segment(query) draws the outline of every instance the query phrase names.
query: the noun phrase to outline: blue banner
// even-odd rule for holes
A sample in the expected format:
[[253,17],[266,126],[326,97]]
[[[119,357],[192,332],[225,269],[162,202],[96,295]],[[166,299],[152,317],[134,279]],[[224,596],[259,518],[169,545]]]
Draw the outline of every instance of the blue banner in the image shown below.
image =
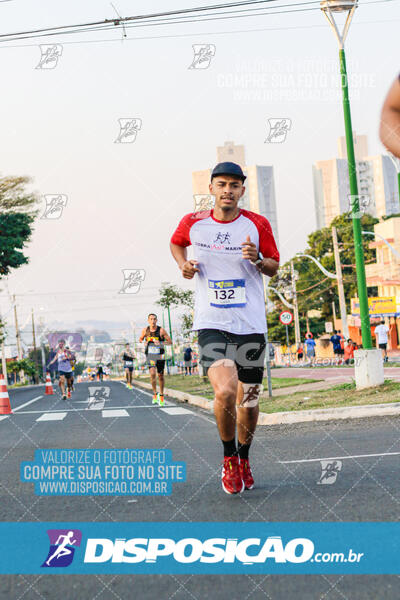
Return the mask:
[[82,495],[130,495],[170,495],[173,490],[173,483],[186,481],[186,467],[184,462],[173,462],[172,451],[167,449],[37,449],[35,453],[35,461],[21,461],[20,472],[21,481],[34,483],[35,495],[71,496]]
[[400,523],[278,523],[252,522],[246,523],[204,522],[200,523],[178,522],[159,523],[153,522],[101,523],[20,523],[0,523],[0,574],[101,574],[105,573],[172,574],[335,574],[400,574]]

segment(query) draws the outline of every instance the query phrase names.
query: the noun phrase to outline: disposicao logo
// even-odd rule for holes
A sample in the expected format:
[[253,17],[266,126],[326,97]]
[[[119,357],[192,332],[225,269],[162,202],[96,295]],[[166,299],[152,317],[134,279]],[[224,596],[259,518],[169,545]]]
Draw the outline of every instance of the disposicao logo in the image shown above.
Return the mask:
[[80,546],[82,538],[82,531],[75,529],[51,529],[53,530],[46,530],[49,537],[50,545],[49,551],[46,559],[41,566],[44,567],[67,567],[72,563],[74,556],[75,548]]
[[159,557],[172,557],[176,562],[185,564],[198,562],[203,563],[233,563],[237,561],[247,564],[264,563],[267,559],[271,559],[278,563],[302,563],[310,560],[314,551],[314,543],[308,538],[296,538],[289,541],[284,545],[280,536],[272,536],[263,540],[259,538],[248,538],[243,540],[222,538],[210,538],[203,541],[196,538],[184,538],[177,541],[169,538],[118,538],[114,540],[106,538],[91,538],[87,540],[84,563],[104,563],[110,561],[114,563],[156,563]]

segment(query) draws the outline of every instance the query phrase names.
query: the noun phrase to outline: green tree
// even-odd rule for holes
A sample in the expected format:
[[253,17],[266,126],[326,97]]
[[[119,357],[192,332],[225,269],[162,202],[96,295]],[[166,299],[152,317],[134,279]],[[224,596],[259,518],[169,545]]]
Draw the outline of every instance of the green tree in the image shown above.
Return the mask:
[[[267,314],[268,334],[268,338],[270,342],[277,342],[282,344],[286,344],[286,331],[285,326],[279,320],[280,311],[274,311]],[[313,333],[314,337],[318,337],[324,333],[325,329],[324,321],[321,319],[310,318],[309,321],[310,331]],[[302,336],[302,342],[304,341],[307,324],[305,317],[300,316],[300,328]],[[288,326],[289,341],[291,344],[295,343],[295,337],[294,322]],[[284,310],[288,310],[286,306]]]
[[188,336],[191,330],[193,322],[194,294],[193,290],[184,290],[173,284],[166,284],[164,283],[159,291],[160,298],[156,303],[164,308],[182,306],[186,307],[191,310],[184,313],[181,319],[181,328],[183,336]]
[[77,376],[82,375],[83,371],[85,368],[85,362],[77,362],[75,365],[74,371],[74,375]]
[[[29,240],[32,232],[32,224],[37,213],[34,209],[37,202],[37,195],[26,190],[27,185],[31,182],[30,178],[25,176],[13,177],[9,177],[0,177],[0,278],[9,275],[11,269],[15,269],[28,262],[28,258],[24,255],[23,251],[26,244]],[[3,325],[0,321],[0,335],[2,339],[4,338]]]
[[[296,283],[299,312],[301,316],[305,317],[307,312],[312,309],[321,310],[321,321],[332,320],[332,302],[335,302],[336,312],[339,312],[337,284],[336,279],[330,279],[323,274],[314,262],[307,258],[294,256],[293,260],[295,269],[298,273],[298,279]],[[333,219],[332,223],[337,229],[338,242],[343,275],[344,289],[348,313],[350,308],[350,298],[357,296],[357,288],[353,231],[350,213],[345,213]],[[335,272],[335,265],[331,227],[326,227],[311,233],[308,237],[308,244],[303,253],[316,257],[328,271]],[[271,286],[286,292],[291,284],[290,267],[290,261],[288,261],[271,280]],[[375,251],[369,248],[370,237],[362,236],[365,263],[375,262]],[[363,230],[373,231],[373,225],[379,221],[368,214],[362,216],[361,223]],[[275,294],[273,299],[278,311],[286,308]],[[370,295],[376,294],[376,290],[370,288]]]
[[28,262],[28,258],[24,255],[22,251],[32,232],[32,224],[37,213],[34,209],[37,202],[37,195],[25,189],[31,182],[31,178],[24,176],[17,177],[0,177],[0,276],[5,276],[9,274],[11,269],[16,268]]
[[19,360],[15,360],[7,362],[7,372],[15,375],[21,371],[24,371],[24,374],[29,377],[37,377],[37,368],[35,364],[32,360],[26,358]]

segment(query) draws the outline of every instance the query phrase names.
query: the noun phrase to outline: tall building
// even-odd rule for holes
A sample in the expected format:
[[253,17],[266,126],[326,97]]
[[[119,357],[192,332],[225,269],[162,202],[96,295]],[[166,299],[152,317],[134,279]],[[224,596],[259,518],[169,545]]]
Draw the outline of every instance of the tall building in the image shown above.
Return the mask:
[[[366,135],[356,135],[356,132],[353,131],[354,151],[356,161],[357,160],[362,160],[368,153],[368,139]],[[347,148],[345,135],[338,138],[338,158],[345,159],[347,160]]]
[[[360,202],[362,210],[376,217],[388,216],[400,212],[398,186],[396,169],[388,156],[382,155],[368,156],[367,136],[358,136],[354,134],[357,178],[358,186],[358,194],[363,197]],[[317,161],[313,166],[314,201],[317,225],[318,229],[328,226],[336,216],[351,210],[347,156],[344,136],[338,140],[339,158]]]
[[245,166],[245,147],[242,145],[235,145],[233,141],[228,141],[224,143],[224,146],[217,147],[217,163],[224,162],[233,162],[240,165],[243,169]]
[[[242,208],[253,211],[266,217],[270,223],[276,241],[278,245],[279,243],[273,167],[260,165],[246,166],[245,159],[245,149],[243,145],[236,145],[231,141],[223,143],[225,145],[217,148],[217,163],[222,162],[235,162],[241,166],[247,178],[245,182],[246,190],[240,204]],[[209,194],[209,186],[211,175],[211,168],[206,170],[196,171],[192,173],[192,180],[193,194],[197,196],[205,195]]]
[[400,304],[400,258],[388,247],[383,238],[400,254],[400,217],[393,217],[382,221],[374,225],[375,240],[370,242],[369,247],[376,249],[376,263],[365,264],[366,274],[367,286],[378,286],[378,297],[397,297]]
[[400,212],[399,197],[399,189],[396,169],[390,157],[386,155],[378,155],[374,156],[368,156],[364,159],[369,163],[373,184],[373,196],[372,205],[377,213],[373,215],[377,217],[394,215]]

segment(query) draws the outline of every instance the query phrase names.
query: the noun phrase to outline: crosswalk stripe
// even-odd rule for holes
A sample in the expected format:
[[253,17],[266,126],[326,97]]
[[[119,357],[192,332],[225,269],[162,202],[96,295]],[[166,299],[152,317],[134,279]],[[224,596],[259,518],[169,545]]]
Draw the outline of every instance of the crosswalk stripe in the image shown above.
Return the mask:
[[37,422],[42,421],[55,421],[62,420],[66,417],[67,413],[65,412],[61,412],[63,413],[57,412],[59,413],[45,413],[41,415],[38,419],[36,419]]
[[109,409],[107,410],[103,410],[102,412],[102,416],[103,418],[120,417],[129,417],[129,413],[125,410],[124,409],[120,410],[113,409]]
[[160,410],[167,413],[168,414],[173,415],[190,414],[192,415],[195,414],[191,411],[184,408],[178,407],[171,407],[167,408],[161,408]]

